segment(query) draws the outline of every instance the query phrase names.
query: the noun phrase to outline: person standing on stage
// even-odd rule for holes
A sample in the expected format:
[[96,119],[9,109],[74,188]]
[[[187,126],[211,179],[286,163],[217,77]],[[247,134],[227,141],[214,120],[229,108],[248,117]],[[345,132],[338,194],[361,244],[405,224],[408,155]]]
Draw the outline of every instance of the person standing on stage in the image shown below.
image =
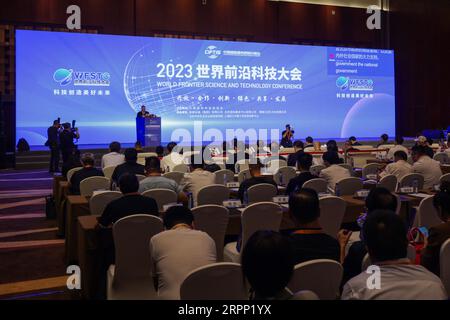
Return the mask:
[[292,147],[293,146],[292,141],[292,139],[294,135],[294,129],[293,131],[288,123],[286,126],[286,128],[282,133],[282,138],[280,144],[282,146],[286,148]]
[[137,118],[148,117],[150,116],[150,114],[147,110],[146,112],[146,106],[144,105],[141,106],[141,111],[137,113]]
[[72,153],[75,146],[74,141],[74,139],[79,139],[79,134],[77,130],[72,130],[70,123],[65,123],[61,126],[63,126],[63,131],[59,134],[61,154],[62,152],[63,163],[67,162],[69,159]]
[[48,128],[47,133],[48,138],[46,143],[44,144],[49,147],[51,156],[50,158],[50,162],[49,171],[51,173],[55,172],[59,172],[59,162],[60,158],[59,151],[59,137],[60,125],[59,120],[54,120],[52,126]]

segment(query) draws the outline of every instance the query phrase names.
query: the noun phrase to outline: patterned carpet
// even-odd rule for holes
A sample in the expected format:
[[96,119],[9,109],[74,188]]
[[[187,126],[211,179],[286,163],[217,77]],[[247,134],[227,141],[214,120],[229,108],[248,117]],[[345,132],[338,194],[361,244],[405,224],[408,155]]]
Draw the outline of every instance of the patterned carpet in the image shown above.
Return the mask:
[[63,258],[64,254],[64,240],[56,237],[56,221],[45,219],[45,196],[52,194],[52,176],[44,170],[29,170],[25,171],[7,170],[0,170],[0,299],[67,299],[71,297],[65,286],[66,278]]

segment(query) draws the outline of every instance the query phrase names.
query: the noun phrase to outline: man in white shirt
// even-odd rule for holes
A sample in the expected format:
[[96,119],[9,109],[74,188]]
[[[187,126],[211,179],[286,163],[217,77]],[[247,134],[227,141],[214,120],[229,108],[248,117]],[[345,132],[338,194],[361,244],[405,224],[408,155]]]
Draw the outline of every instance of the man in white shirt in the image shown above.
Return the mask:
[[407,161],[407,154],[403,151],[397,151],[394,155],[394,163],[391,163],[386,166],[384,170],[380,173],[380,177],[383,177],[387,175],[392,175],[396,176],[398,181],[406,175],[412,173],[412,167]]
[[179,151],[175,142],[171,142],[167,145],[167,149],[169,153],[169,154],[162,158],[161,163],[161,169],[166,172],[170,172],[173,171],[174,167],[177,165],[182,164],[184,163],[184,159],[183,155],[179,153]]
[[167,231],[162,232],[152,237],[150,243],[150,251],[154,265],[153,270],[153,274],[158,283],[158,296],[162,299],[180,299],[180,286],[188,274],[195,269],[216,262],[216,249],[214,240],[205,232],[199,231],[193,229],[193,216],[191,211],[185,207],[181,206],[175,206],[168,209],[164,217],[164,224]]
[[120,153],[121,148],[121,144],[119,142],[113,141],[109,146],[110,153],[103,155],[102,159],[101,160],[101,165],[102,169],[106,167],[115,166],[119,165],[125,162],[125,157],[124,155]]
[[348,169],[338,165],[341,161],[337,152],[333,151],[326,151],[322,157],[323,161],[326,168],[321,170],[319,177],[325,179],[328,185],[328,189],[332,192],[334,192],[335,186],[338,181],[344,178],[352,177]]
[[373,265],[357,276],[351,279],[345,284],[341,299],[346,300],[444,300],[448,298],[447,293],[440,279],[421,265],[413,265],[407,257],[407,230],[401,218],[391,211],[378,210],[369,215],[364,224],[363,231],[365,242]]
[[399,136],[395,138],[395,146],[389,149],[387,156],[387,159],[392,160],[394,160],[394,156],[395,152],[400,151],[402,151],[408,154],[408,150],[407,148],[403,146],[404,141],[403,137]]
[[424,178],[424,189],[428,189],[433,188],[434,185],[438,185],[440,182],[440,178],[442,175],[442,171],[439,162],[432,159],[427,155],[426,147],[419,145],[417,145],[412,148],[412,158],[414,162],[412,168],[412,172],[421,174]]
[[215,183],[215,174],[210,172],[203,169],[203,158],[201,154],[199,155],[192,155],[190,162],[190,173],[186,173],[180,184],[185,192],[191,193],[193,197],[195,207],[197,204],[197,195],[199,190],[204,187],[211,185]]

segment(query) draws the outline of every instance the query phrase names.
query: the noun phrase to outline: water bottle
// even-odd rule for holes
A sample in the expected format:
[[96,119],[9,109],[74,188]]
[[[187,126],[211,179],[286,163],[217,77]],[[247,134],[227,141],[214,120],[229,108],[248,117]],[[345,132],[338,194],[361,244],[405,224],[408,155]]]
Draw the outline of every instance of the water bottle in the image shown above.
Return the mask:
[[225,172],[223,176],[224,185],[226,186],[227,184],[227,175]]
[[279,174],[279,178],[280,186],[281,186],[285,185],[283,183],[283,176],[281,172]]
[[413,192],[415,193],[419,192],[418,191],[419,182],[418,179],[414,179],[413,182]]
[[340,191],[339,184],[336,184],[335,187],[335,195],[338,197],[340,197]]
[[193,194],[190,192],[188,195],[188,205],[189,209],[192,209],[194,207]]
[[244,192],[243,199],[243,203],[246,207],[248,204],[248,191],[246,190]]

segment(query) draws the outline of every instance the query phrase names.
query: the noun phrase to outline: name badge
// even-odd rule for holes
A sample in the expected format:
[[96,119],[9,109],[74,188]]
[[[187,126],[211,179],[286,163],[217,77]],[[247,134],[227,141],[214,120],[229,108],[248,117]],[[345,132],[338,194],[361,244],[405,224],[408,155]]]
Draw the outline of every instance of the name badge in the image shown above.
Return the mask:
[[367,197],[370,191],[368,190],[360,190],[358,191],[357,191],[355,195],[357,196],[355,197],[365,198]]
[[163,205],[163,212],[165,212],[170,208],[176,206],[182,206],[182,204],[178,203],[171,203],[169,204]]
[[273,197],[272,200],[275,203],[280,204],[284,204],[289,202],[289,197],[287,196],[275,196],[277,197]]
[[238,208],[242,206],[242,204],[240,200],[236,200],[232,199],[234,200],[227,200],[223,201],[223,206],[227,207],[228,208]]
[[401,189],[400,187],[400,192],[403,193],[412,193],[414,192],[414,188],[412,187],[402,187]]
[[231,188],[239,188],[240,185],[239,182],[228,182],[226,185],[226,187]]

